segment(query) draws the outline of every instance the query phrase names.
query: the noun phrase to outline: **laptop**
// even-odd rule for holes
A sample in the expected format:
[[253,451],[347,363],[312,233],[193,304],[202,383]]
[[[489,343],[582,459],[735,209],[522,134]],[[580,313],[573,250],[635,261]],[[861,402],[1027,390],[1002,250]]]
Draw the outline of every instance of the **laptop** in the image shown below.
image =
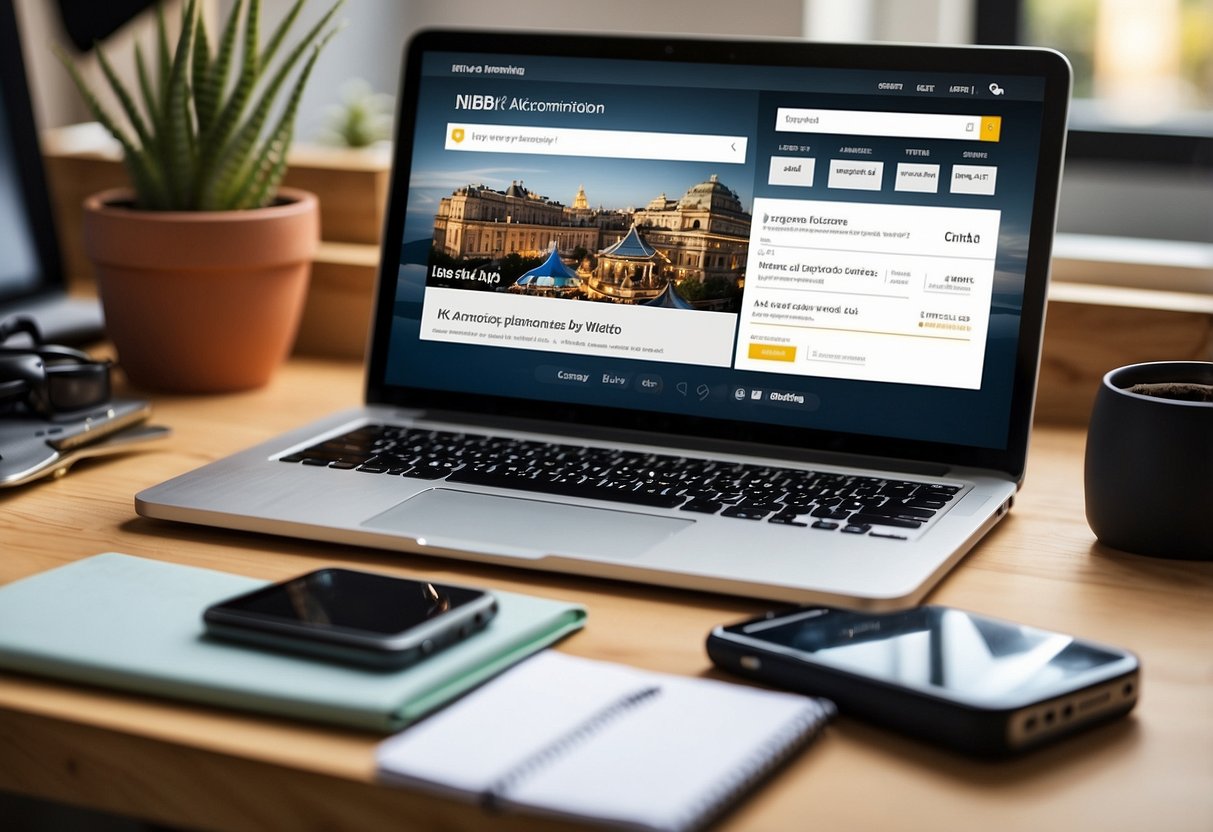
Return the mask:
[[[13,4],[7,0],[0,0],[0,254],[0,322],[20,316],[32,319],[46,342],[77,344],[97,339],[102,333],[103,321],[99,303],[95,299],[69,297],[44,172],[36,125],[32,110]],[[9,346],[20,342],[13,338]]]
[[1022,481],[1035,389],[1070,82],[1064,57],[1039,50],[428,31],[411,40],[404,62],[393,171],[363,404],[146,490],[135,501],[144,516],[490,563],[773,599],[881,610],[915,605],[1007,512]]

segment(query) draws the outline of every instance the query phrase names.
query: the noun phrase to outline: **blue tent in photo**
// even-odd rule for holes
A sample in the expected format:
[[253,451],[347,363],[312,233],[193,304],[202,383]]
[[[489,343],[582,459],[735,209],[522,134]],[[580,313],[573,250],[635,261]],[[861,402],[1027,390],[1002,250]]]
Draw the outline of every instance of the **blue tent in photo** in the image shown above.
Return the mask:
[[669,281],[659,295],[643,304],[646,306],[673,309],[685,309],[689,310],[694,308],[688,301],[679,294],[673,282]]
[[657,251],[641,237],[635,224],[633,224],[627,234],[621,239],[611,246],[602,251],[602,257],[623,259],[642,260],[651,260],[657,256]]
[[548,257],[538,266],[526,272],[516,281],[515,286],[528,291],[546,291],[563,292],[575,289],[580,285],[580,280],[575,273],[566,266],[560,258],[555,241],[550,244]]

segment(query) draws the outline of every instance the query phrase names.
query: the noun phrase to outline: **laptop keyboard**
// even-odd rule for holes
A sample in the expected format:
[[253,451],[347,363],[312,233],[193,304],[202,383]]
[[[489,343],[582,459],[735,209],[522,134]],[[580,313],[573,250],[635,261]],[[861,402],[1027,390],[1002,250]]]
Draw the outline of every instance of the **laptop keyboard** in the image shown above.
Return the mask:
[[954,498],[962,486],[735,463],[668,455],[374,424],[365,426],[279,459],[283,462],[358,471],[364,473],[506,488],[552,495],[604,500],[846,533],[903,539],[906,531],[918,529]]

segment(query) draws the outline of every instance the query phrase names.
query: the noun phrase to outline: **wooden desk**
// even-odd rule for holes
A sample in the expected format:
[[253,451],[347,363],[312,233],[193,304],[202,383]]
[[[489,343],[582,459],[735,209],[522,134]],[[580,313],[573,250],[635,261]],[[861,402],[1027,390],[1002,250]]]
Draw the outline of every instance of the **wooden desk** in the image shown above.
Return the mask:
[[[1016,761],[981,764],[842,718],[814,745],[723,821],[727,829],[983,829],[1213,830],[1213,565],[1162,561],[1120,554],[1097,545],[1082,516],[1082,431],[1047,427],[1035,432],[1026,484],[1012,513],[933,594],[932,600],[1123,645],[1137,652],[1143,661],[1143,697],[1132,717]],[[569,653],[691,675],[713,673],[702,644],[711,626],[765,610],[764,602],[491,567],[149,521],[134,515],[134,492],[359,399],[361,379],[356,365],[296,359],[262,392],[221,397],[156,399],[157,421],[173,426],[176,435],[159,449],[123,458],[83,462],[66,477],[0,495],[0,582],[6,582],[108,549],[276,580],[332,562],[577,600],[590,610],[589,625],[558,648]],[[0,674],[0,789],[191,827],[234,829],[483,829],[488,819],[471,806],[371,784],[375,736]],[[545,823],[499,818],[499,828],[537,829]]]

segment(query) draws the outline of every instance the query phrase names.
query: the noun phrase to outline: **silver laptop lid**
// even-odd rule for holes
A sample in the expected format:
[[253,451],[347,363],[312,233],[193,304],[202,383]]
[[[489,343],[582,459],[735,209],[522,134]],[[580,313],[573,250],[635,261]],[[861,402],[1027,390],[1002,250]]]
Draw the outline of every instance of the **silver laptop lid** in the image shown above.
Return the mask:
[[670,441],[724,438],[802,451],[807,449],[981,467],[1021,478],[1031,416],[1070,83],[1065,58],[1043,50],[676,40],[430,30],[415,37],[407,52],[368,383],[370,402],[642,430]]

